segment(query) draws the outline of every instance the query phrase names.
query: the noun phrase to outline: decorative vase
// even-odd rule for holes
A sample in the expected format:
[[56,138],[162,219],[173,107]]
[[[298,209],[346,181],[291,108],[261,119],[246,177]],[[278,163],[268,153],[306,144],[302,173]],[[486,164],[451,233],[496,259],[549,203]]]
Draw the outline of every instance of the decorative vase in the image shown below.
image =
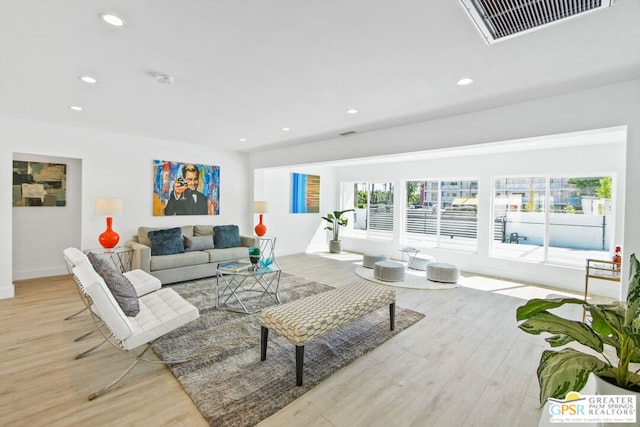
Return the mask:
[[107,229],[103,233],[99,235],[99,243],[106,249],[110,249],[114,248],[117,244],[119,240],[119,236],[112,228],[112,217],[107,217],[106,219]]
[[[636,405],[640,405],[640,392],[626,389],[611,383],[597,375],[593,375],[595,382],[595,395],[636,395]],[[597,425],[601,427],[615,427],[634,426],[638,426],[638,423],[598,423]]]
[[342,251],[342,242],[339,240],[330,240],[329,249],[331,254],[332,253],[341,253]]
[[249,258],[252,265],[253,270],[257,270],[258,269],[258,265],[261,257],[261,251],[259,247],[250,247],[248,250]]
[[255,227],[255,229],[254,229],[257,236],[261,236],[265,235],[267,229],[265,225],[263,223],[263,214],[259,214],[259,222]]

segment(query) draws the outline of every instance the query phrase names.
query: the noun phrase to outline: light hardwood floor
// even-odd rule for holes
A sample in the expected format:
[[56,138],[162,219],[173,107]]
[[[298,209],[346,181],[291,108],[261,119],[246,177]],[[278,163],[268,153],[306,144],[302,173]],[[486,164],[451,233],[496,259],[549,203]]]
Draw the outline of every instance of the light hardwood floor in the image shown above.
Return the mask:
[[[514,283],[494,282],[485,286],[492,291],[466,287],[437,291],[397,289],[397,305],[426,313],[424,319],[337,373],[270,418],[263,421],[262,426],[537,426],[541,414],[538,404],[538,388],[535,372],[541,352],[546,347],[542,338],[526,334],[515,327],[515,308],[525,300],[509,295],[528,286]],[[207,424],[166,366],[141,363],[114,389],[90,403],[86,397],[121,372],[131,362],[128,357],[106,345],[85,358],[74,361],[74,355],[89,347],[95,339],[77,343],[72,340],[92,327],[86,312],[67,322],[62,319],[82,306],[70,275],[16,282],[16,298],[0,301],[0,426],[78,426],[83,425],[198,426]],[[283,271],[335,286],[357,280],[354,271],[356,255],[346,253],[341,255],[319,254],[298,254],[279,258]],[[477,288],[484,285],[476,277],[464,277]]]

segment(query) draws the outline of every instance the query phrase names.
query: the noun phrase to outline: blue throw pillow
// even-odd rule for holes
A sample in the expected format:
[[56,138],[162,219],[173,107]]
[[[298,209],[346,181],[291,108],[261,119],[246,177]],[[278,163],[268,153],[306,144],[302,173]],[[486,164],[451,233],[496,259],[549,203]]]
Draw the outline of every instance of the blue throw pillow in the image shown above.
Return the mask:
[[180,253],[185,253],[182,237],[182,231],[180,227],[176,227],[174,228],[149,231],[148,236],[151,243],[151,255],[168,255]]
[[237,225],[226,225],[222,226],[214,226],[214,247],[219,249],[235,247],[240,247],[241,245],[240,237],[239,233],[239,229]]

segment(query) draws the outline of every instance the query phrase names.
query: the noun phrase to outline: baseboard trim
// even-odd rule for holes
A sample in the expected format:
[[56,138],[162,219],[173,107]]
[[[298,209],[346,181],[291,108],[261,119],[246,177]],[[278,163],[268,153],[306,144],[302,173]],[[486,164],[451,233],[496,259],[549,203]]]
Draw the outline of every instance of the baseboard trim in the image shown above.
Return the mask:
[[14,281],[34,279],[38,278],[47,277],[58,276],[62,275],[69,274],[68,270],[63,266],[54,267],[41,269],[37,269],[17,271],[13,271],[13,277],[12,277]]
[[15,285],[12,283],[10,286],[0,287],[0,299],[5,299],[14,298],[15,296]]

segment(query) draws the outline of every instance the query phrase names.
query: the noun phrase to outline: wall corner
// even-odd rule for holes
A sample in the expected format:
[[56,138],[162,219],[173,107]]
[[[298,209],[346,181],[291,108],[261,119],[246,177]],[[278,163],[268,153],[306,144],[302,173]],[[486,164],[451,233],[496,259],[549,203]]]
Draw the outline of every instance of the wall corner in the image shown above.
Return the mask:
[[15,286],[12,282],[9,286],[6,286],[0,287],[0,299],[5,299],[14,298],[15,296]]

